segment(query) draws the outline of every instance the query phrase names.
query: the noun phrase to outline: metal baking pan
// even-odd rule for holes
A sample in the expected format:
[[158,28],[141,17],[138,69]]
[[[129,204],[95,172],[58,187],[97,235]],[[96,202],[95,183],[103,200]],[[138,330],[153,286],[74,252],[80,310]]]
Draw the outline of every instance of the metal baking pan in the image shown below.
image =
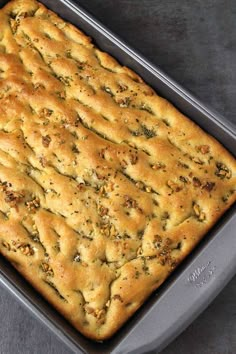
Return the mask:
[[[208,305],[216,296],[233,276],[236,272],[236,252],[235,245],[236,209],[234,205],[221,219],[198,246],[159,289],[150,297],[142,307],[119,331],[113,338],[103,343],[95,343],[84,337],[79,333],[30,286],[13,268],[4,258],[0,256],[0,282],[4,285],[63,341],[73,351],[77,353],[102,354],[125,354],[149,352],[154,349],[160,351],[193,321]],[[222,117],[202,104],[160,70],[149,62],[103,26],[79,6],[71,1],[67,0],[42,0],[41,2],[57,13],[66,20],[76,25],[87,34],[92,37],[96,45],[116,58],[123,64],[131,68],[137,73],[162,96],[166,98],[171,102],[181,111],[221,142],[231,153],[235,154],[236,138],[233,126]],[[0,0],[0,8],[9,1]]]

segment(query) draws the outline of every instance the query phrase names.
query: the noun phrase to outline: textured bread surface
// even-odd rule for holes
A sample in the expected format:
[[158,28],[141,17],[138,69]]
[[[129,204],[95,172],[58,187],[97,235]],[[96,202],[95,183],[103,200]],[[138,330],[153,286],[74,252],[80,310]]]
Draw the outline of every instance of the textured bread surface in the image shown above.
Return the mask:
[[154,290],[158,288],[172,271],[186,256],[235,200],[236,170],[236,160],[215,140],[177,110],[167,100],[161,98],[134,73],[94,46],[88,37],[34,0],[13,0],[0,10],[0,251],[39,292],[50,302],[83,334],[95,340],[103,340],[111,336],[141,305]]

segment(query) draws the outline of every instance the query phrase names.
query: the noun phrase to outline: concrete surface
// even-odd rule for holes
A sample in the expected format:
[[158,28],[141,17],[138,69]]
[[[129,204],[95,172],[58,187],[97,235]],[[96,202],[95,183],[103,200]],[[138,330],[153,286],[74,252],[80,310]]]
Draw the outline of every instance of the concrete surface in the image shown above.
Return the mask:
[[[181,0],[76,0],[92,13],[106,25],[166,72],[186,88],[193,92],[196,96],[222,114],[236,125],[236,20],[236,4],[234,0]],[[209,307],[194,323],[163,351],[163,354],[236,354],[236,276]],[[4,289],[0,287],[0,354],[67,354],[71,353],[55,336],[40,323]]]

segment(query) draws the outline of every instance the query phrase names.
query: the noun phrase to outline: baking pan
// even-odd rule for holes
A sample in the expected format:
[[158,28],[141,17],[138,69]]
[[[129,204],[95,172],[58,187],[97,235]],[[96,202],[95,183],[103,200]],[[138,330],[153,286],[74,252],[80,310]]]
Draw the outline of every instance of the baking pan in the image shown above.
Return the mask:
[[[206,236],[197,247],[167,280],[146,302],[142,307],[118,332],[113,338],[103,343],[94,343],[80,334],[29,285],[1,255],[0,258],[0,282],[5,286],[60,338],[73,351],[77,353],[102,354],[125,354],[149,352],[154,349],[160,351],[195,319],[217,295],[236,272],[236,255],[235,240],[236,218],[236,207],[233,206]],[[137,73],[162,96],[172,102],[175,106],[218,140],[235,156],[236,138],[234,127],[221,116],[203,105],[196,99],[159,69],[133,50],[74,2],[67,0],[42,0],[41,2],[57,13],[66,20],[76,25],[87,34],[92,37],[96,45],[116,58],[123,64],[131,68]],[[0,8],[9,1],[0,0]]]

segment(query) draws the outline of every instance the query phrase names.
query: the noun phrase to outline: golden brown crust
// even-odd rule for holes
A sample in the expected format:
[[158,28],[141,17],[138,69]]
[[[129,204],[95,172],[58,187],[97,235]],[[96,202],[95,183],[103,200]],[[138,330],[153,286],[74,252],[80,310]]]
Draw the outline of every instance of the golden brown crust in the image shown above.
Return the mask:
[[119,64],[107,54],[94,47],[88,37],[34,0],[16,0],[11,2],[0,11],[0,180],[1,184],[0,203],[0,252],[78,329],[87,336],[96,340],[102,340],[111,336],[140,306],[192,249],[226,210],[235,200],[236,163],[234,158],[214,139],[180,113],[167,101],[159,97],[135,73]]

